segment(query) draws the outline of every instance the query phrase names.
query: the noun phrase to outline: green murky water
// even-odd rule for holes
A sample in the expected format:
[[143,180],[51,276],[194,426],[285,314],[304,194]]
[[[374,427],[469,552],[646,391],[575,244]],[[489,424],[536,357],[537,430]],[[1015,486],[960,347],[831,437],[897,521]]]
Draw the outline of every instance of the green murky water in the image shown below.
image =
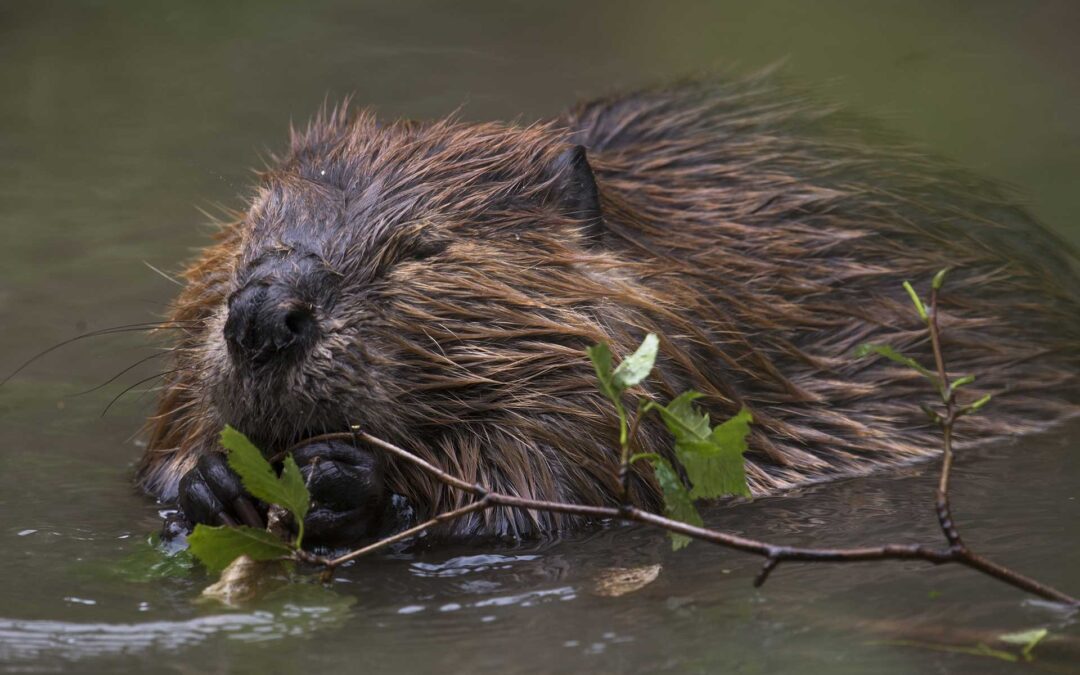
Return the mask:
[[[290,120],[304,120],[324,98],[351,93],[390,116],[435,117],[462,106],[466,118],[532,118],[552,113],[576,98],[734,64],[748,70],[786,60],[789,75],[815,83],[937,150],[1020,187],[1039,216],[1073,242],[1080,241],[1074,214],[1080,177],[1080,50],[1075,40],[1080,14],[1072,3],[791,1],[700,3],[348,2],[187,4],[6,2],[0,12],[0,372],[35,351],[86,330],[155,319],[176,288],[144,264],[172,270],[207,238],[196,206],[236,205],[263,150],[279,145]],[[1078,617],[958,569],[899,563],[845,567],[783,566],[760,592],[749,585],[758,561],[700,544],[672,555],[662,534],[618,526],[557,543],[508,550],[448,549],[368,560],[345,571],[330,590],[298,585],[238,611],[192,601],[207,582],[202,576],[148,582],[132,562],[158,524],[156,507],[130,488],[132,464],[141,451],[134,434],[150,403],[141,386],[101,417],[112,396],[155,371],[148,363],[95,393],[75,397],[153,351],[143,338],[122,335],[75,344],[38,363],[0,391],[0,672],[581,672],[1003,672],[1040,667],[1063,673],[1077,668]],[[1053,584],[1080,592],[1080,463],[1075,452],[1078,424],[1046,437],[1011,440],[959,461],[955,502],[968,539],[985,552]],[[841,544],[936,538],[931,509],[934,468],[921,466],[901,473],[839,483],[707,514],[709,524],[793,543]],[[1037,649],[1039,661],[1026,665],[881,643],[890,640],[947,640],[1043,626],[1066,640]],[[610,599],[595,592],[606,568],[661,564],[659,579],[636,593]]]

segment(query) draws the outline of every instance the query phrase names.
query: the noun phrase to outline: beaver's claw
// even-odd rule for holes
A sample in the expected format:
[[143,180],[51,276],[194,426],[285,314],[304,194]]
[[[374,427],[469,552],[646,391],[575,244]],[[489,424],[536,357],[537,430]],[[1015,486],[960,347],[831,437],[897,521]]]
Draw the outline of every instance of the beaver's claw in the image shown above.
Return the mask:
[[180,508],[187,520],[193,523],[234,526],[240,524],[261,528],[265,527],[264,517],[266,506],[253,500],[245,491],[238,476],[229,467],[224,454],[215,452],[203,455],[194,468],[184,475],[180,482],[178,499]]
[[376,534],[382,529],[391,496],[384,484],[382,467],[372,453],[345,443],[335,442],[317,442],[299,448],[293,454],[311,493],[312,503],[305,521],[305,541],[317,544],[341,544],[353,542]]

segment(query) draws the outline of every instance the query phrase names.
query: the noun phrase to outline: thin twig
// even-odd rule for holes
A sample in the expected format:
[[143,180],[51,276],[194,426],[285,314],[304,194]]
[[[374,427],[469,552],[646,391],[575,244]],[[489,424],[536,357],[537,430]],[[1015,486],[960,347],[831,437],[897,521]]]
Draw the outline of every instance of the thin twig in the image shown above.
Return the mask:
[[[762,541],[692,525],[634,507],[610,507],[530,499],[490,491],[454,478],[455,483],[445,482],[473,494],[483,494],[479,501],[439,515],[415,527],[331,560],[305,557],[305,561],[324,565],[331,569],[437,525],[474,512],[499,505],[532,510],[564,513],[597,519],[625,520],[657,526],[668,531],[729,548],[765,557],[767,569],[764,575],[759,574],[759,586],[779,562],[851,563],[869,561],[915,559],[937,564],[956,563],[973,568],[1008,584],[1049,600],[1074,605],[1080,601],[1062,592],[1019,574],[962,548],[939,549],[918,544],[896,544],[851,548],[810,548],[775,545]],[[404,449],[360,431],[359,436],[366,441],[378,441],[377,445],[395,455],[422,467],[432,466]],[[323,435],[319,440],[348,439],[349,433]],[[441,480],[445,472],[436,469],[432,474]]]
[[450,521],[474,512],[485,510],[491,505],[486,497],[477,501],[450,511],[440,514],[420,524],[387,537],[366,546],[325,562],[328,567],[333,568],[350,561],[376,551],[420,533],[440,523]]
[[[316,436],[293,446],[287,452],[317,441],[359,439],[414,465],[447,485],[478,497],[478,501],[438,515],[414,527],[333,559],[322,558],[300,551],[297,557],[306,562],[322,565],[329,572],[341,565],[424,531],[436,525],[496,506],[569,514],[589,518],[640,522],[703,541],[763,557],[765,561],[754,582],[755,587],[762,585],[781,562],[843,563],[888,560],[921,560],[937,565],[949,563],[960,564],[1044,599],[1071,605],[1080,605],[1080,600],[972,552],[961,539],[953,518],[949,498],[949,484],[953,460],[953,426],[968,410],[956,405],[944,360],[937,318],[937,288],[933,288],[926,322],[935,358],[939,386],[946,414],[937,418],[943,430],[943,462],[936,499],[936,511],[939,524],[948,544],[945,548],[916,544],[898,544],[845,548],[816,548],[783,546],[693,525],[640,509],[624,500],[628,485],[628,460],[624,457],[619,467],[624,496],[621,506],[615,507],[544,501],[493,492],[484,486],[466,481],[446,472],[403,448],[359,430]],[[633,435],[632,431],[620,450],[626,456]],[[633,422],[635,432],[640,412]]]
[[639,404],[625,441],[622,445],[621,451],[619,473],[619,480],[621,493],[620,502],[624,507],[631,506],[630,494],[631,458],[641,419],[644,415],[644,406]]
[[287,455],[302,447],[317,442],[333,440],[352,440],[359,439],[384,450],[417,466],[446,484],[473,494],[483,495],[488,491],[482,486],[470,483],[450,474],[421,458],[397,446],[358,429],[348,432],[339,432],[323,434],[306,439],[292,446],[287,450],[272,457],[271,462],[281,461]]
[[938,320],[938,287],[931,288],[930,305],[927,322],[939,383],[940,391],[945,407],[945,415],[938,418],[943,431],[943,459],[935,505],[938,522],[950,546],[966,550],[953,519],[949,494],[949,488],[953,459],[953,429],[958,416],[955,401],[955,392],[952,388],[946,367],[941,342]]

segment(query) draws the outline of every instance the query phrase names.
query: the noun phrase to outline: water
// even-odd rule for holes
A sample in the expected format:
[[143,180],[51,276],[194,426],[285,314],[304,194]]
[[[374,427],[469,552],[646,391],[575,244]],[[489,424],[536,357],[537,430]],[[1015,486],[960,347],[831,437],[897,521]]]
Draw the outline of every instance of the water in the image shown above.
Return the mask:
[[[304,120],[323,99],[351,92],[389,116],[432,117],[462,107],[465,118],[533,118],[553,113],[576,98],[730,64],[750,70],[786,59],[789,76],[816,83],[932,147],[1022,189],[1038,216],[1075,243],[1080,237],[1073,216],[1080,170],[1080,92],[1075,35],[1080,15],[1070,2],[817,2],[712,3],[230,3],[149,7],[147,3],[4,3],[0,18],[0,372],[35,351],[86,330],[156,319],[177,288],[146,265],[171,271],[208,238],[196,206],[237,205],[264,150],[279,147],[289,120]],[[157,508],[131,488],[132,464],[141,452],[134,434],[150,404],[141,386],[100,417],[113,395],[156,371],[152,361],[95,393],[73,398],[154,351],[138,334],[79,342],[43,360],[0,390],[0,664],[2,672],[264,672],[321,671],[538,673],[543,672],[1013,672],[1016,664],[883,642],[899,640],[977,642],[983,635],[1045,626],[1066,641],[1039,647],[1035,664],[1055,672],[1076,671],[1077,618],[969,572],[910,563],[781,567],[762,591],[749,585],[759,561],[699,543],[673,555],[662,533],[616,526],[563,541],[508,550],[446,549],[372,559],[343,571],[331,590],[297,585],[239,610],[194,601],[206,577],[139,581],[137,556],[158,524]],[[980,550],[1051,584],[1080,593],[1077,535],[1080,477],[1073,426],[1043,437],[1012,440],[959,461],[955,502],[966,536]],[[931,511],[933,466],[845,482],[705,514],[709,524],[780,541],[827,545],[937,539]],[[610,598],[596,593],[609,568],[640,568],[660,564],[658,579],[634,593]]]

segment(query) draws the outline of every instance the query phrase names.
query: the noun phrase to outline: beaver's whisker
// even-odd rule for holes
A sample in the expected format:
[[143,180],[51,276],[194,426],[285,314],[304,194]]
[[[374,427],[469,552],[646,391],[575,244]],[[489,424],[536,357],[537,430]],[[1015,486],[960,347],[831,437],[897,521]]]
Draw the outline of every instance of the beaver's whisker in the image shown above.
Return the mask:
[[104,417],[112,406],[122,397],[137,387],[145,383],[185,370],[183,367],[174,369],[158,373],[154,375],[140,380],[136,382],[122,391],[112,399],[102,412],[101,416]]
[[144,260],[142,261],[145,266],[165,279],[183,288],[185,284],[171,276],[166,273],[148,262]]
[[294,424],[294,429],[292,433],[289,437],[289,442],[295,442],[295,439],[309,427],[311,421],[314,417],[316,412],[315,406],[312,406],[302,423],[298,423]]
[[[357,433],[357,429],[350,420],[348,415],[343,409],[341,412],[341,417],[344,423],[344,428],[347,432],[352,434],[354,446],[359,447],[359,438]],[[324,425],[323,434],[327,433],[327,430]]]
[[169,418],[174,412],[181,411],[194,407],[200,402],[195,399],[192,399],[178,405],[170,411],[164,412],[148,416],[148,420],[155,420],[153,421]]
[[95,330],[62,341],[39,352],[25,361],[13,371],[0,380],[0,386],[2,386],[30,365],[57,349],[87,338],[131,332],[139,332],[159,330],[186,330],[201,326],[201,322],[193,321],[163,321],[153,322],[137,323]]
[[69,397],[75,397],[85,395],[101,389],[112,383],[125,374],[137,367],[153,359],[170,354],[175,350],[169,349],[164,351],[155,353],[148,356],[137,361],[133,364],[123,369],[119,372],[102,383],[90,389],[69,395]]
[[138,302],[143,304],[155,306],[156,307],[169,309],[174,305],[170,302],[164,301],[147,298],[139,298]]

